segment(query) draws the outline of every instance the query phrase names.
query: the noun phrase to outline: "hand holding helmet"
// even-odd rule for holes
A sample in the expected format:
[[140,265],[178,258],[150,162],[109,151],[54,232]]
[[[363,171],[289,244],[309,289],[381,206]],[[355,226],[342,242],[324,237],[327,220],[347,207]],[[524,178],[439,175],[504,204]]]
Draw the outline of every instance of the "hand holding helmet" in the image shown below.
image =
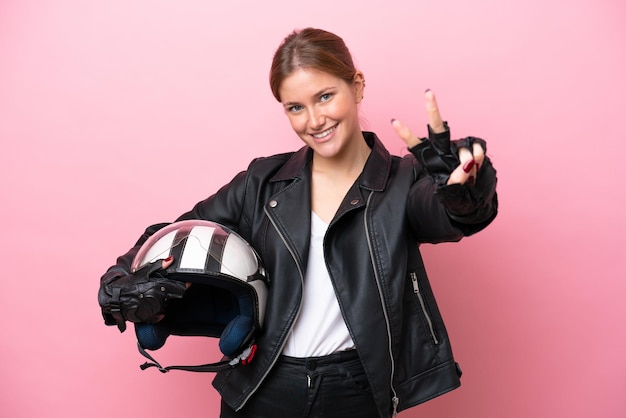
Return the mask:
[[184,283],[168,279],[166,269],[174,262],[171,256],[163,260],[157,260],[147,264],[129,275],[114,278],[102,283],[99,290],[98,298],[103,314],[108,325],[116,324],[122,333],[126,328],[125,320],[136,323],[155,323],[163,319],[168,301],[182,298],[187,287]]
[[[254,338],[262,327],[267,295],[267,279],[259,256],[245,240],[224,226],[210,221],[192,219],[169,224],[150,236],[139,248],[130,267],[131,275],[113,269],[103,276],[99,299],[107,326],[117,324],[122,332],[126,327],[125,321],[134,322],[139,352],[152,362],[140,366],[144,369],[155,366],[162,372],[171,370],[206,371],[213,372],[249,363],[253,358],[256,348]],[[162,367],[146,350],[156,351],[163,346],[170,335],[219,337],[219,348],[225,357],[223,361],[197,366],[174,366]]]

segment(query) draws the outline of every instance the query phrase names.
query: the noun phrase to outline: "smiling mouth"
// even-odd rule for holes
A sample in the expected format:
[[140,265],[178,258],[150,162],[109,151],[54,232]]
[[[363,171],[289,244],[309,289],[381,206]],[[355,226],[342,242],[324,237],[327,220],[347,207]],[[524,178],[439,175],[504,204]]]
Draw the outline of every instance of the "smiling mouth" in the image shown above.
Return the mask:
[[322,132],[317,134],[313,134],[312,136],[317,139],[321,139],[327,136],[333,132],[334,132],[337,126],[337,125],[334,126]]

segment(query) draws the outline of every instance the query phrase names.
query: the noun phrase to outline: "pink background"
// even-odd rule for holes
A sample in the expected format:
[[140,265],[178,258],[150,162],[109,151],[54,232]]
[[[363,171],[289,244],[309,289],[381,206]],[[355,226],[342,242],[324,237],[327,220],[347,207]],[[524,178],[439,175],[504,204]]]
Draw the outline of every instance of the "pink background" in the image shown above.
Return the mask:
[[[625,249],[624,187],[626,68],[626,7],[622,0],[398,1],[227,2],[144,0],[83,1],[79,0],[38,1],[2,0],[0,4],[0,123],[3,232],[1,238],[4,263],[0,293],[0,417],[215,417],[219,400],[209,383],[213,375],[140,371],[133,333],[103,326],[96,298],[99,277],[149,224],[171,220],[226,182],[254,157],[296,149],[301,145],[270,93],[267,78],[271,57],[280,40],[295,27],[322,26],[343,36],[368,81],[362,112],[364,128],[377,131],[392,152],[402,153],[402,145],[390,129],[389,118],[399,118],[423,135],[426,121],[422,97],[425,88],[433,88],[455,137],[474,135],[485,137],[499,172],[500,216],[489,229],[460,243],[423,247],[429,272],[452,337],[456,356],[464,369],[463,388],[401,415],[407,417],[545,417],[616,418],[626,416]],[[218,355],[213,342],[175,339],[157,353],[165,363],[214,361]]]

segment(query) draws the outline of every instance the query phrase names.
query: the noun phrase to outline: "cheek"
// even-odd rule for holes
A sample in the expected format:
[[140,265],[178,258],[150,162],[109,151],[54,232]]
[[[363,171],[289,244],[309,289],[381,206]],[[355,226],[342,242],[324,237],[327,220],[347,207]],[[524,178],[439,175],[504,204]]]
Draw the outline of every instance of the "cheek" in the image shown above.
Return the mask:
[[346,124],[353,124],[358,121],[358,112],[356,108],[348,107],[343,107],[335,114],[337,120],[341,120]]
[[[340,118],[344,119],[352,117],[356,113],[358,113],[358,108],[356,102],[347,98],[343,99],[343,100],[333,103],[332,109],[332,113],[336,118]],[[349,98],[352,99],[352,97]]]
[[304,130],[304,127],[306,123],[303,118],[296,115],[291,115],[287,114],[288,119],[290,124],[292,128],[295,132],[300,132]]

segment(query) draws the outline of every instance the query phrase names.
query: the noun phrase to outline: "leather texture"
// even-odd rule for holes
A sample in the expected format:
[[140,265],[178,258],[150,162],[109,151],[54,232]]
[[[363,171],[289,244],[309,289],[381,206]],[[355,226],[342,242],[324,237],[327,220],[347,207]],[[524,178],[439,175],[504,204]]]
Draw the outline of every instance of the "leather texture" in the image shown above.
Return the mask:
[[98,300],[106,325],[117,325],[122,333],[126,328],[126,321],[137,323],[155,323],[163,318],[168,303],[173,300],[182,298],[186,290],[185,283],[171,280],[167,278],[167,273],[161,267],[162,260],[158,260],[144,266],[133,274],[115,275],[101,281],[98,296]]

